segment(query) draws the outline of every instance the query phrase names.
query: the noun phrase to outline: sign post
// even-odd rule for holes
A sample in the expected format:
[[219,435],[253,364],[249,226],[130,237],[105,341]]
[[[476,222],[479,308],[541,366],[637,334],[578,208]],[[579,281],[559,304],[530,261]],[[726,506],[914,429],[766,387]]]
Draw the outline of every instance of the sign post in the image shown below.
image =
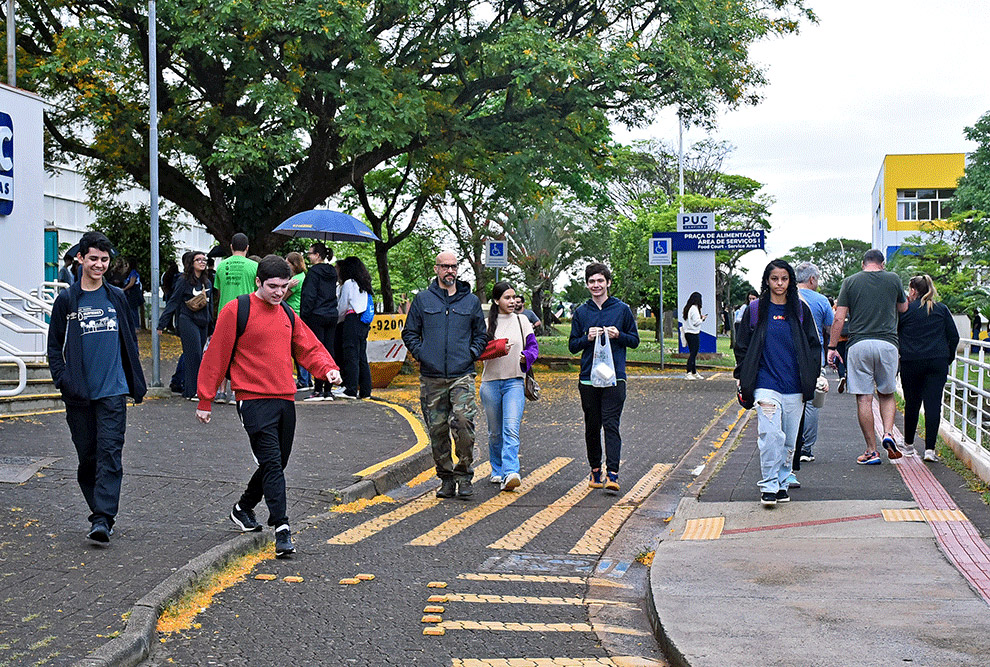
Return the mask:
[[659,276],[658,282],[659,294],[658,312],[659,316],[658,320],[660,324],[661,360],[661,370],[664,370],[665,362],[664,334],[663,329],[663,266],[669,266],[672,262],[672,247],[669,239],[662,237],[654,237],[649,240],[649,265],[654,265],[658,266]]
[[505,240],[486,240],[485,245],[485,267],[496,268],[496,282],[499,282],[499,270],[508,266],[507,243]]

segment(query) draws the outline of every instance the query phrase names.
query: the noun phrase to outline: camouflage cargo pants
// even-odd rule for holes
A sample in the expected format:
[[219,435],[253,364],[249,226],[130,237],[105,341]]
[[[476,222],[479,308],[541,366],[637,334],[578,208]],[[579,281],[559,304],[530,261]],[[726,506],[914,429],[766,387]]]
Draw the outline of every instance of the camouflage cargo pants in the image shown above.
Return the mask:
[[[477,404],[475,396],[475,373],[451,379],[421,377],[421,402],[423,414],[430,440],[437,476],[442,479],[449,478],[470,480],[473,475],[472,465],[474,456],[475,430],[475,421],[477,414]],[[454,467],[451,452],[451,437],[454,442],[458,462]]]

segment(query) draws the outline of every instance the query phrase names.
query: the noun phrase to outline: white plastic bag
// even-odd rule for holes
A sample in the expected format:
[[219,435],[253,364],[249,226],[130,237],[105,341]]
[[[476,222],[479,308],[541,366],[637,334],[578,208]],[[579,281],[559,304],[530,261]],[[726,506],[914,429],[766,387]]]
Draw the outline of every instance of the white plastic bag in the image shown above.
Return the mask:
[[608,340],[607,334],[603,332],[595,340],[595,344],[592,362],[592,367],[590,375],[592,386],[601,388],[606,387],[616,386],[617,383],[611,346]]

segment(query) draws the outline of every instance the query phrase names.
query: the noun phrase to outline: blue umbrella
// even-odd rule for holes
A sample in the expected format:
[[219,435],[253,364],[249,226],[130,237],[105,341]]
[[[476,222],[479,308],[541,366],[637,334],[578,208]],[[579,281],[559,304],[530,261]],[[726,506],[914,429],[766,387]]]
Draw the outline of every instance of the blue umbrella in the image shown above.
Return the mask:
[[298,213],[276,227],[273,232],[289,236],[326,241],[349,242],[366,242],[380,240],[367,225],[350,215],[342,212],[327,210],[311,210]]

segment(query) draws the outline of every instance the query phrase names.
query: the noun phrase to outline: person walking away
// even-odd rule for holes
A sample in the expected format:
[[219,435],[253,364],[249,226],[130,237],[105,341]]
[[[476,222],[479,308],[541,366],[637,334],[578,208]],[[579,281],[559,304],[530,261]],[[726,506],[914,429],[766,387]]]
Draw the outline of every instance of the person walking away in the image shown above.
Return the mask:
[[[874,388],[877,394],[883,431],[882,444],[891,460],[902,457],[892,433],[896,408],[894,396],[898,359],[898,314],[907,310],[908,305],[899,275],[884,270],[884,256],[879,250],[871,249],[864,254],[861,271],[843,280],[838,299],[834,322],[830,333],[827,360],[831,366],[840,360],[845,361],[848,392],[857,395],[857,416],[866,444],[865,453],[857,458],[857,464],[876,465],[881,463],[876,444],[872,406]],[[838,341],[847,315],[849,320],[848,328],[847,356],[842,360],[833,341]]]
[[[245,490],[230,512],[230,519],[244,532],[261,531],[253,510],[263,497],[269,510],[268,525],[275,529],[275,557],[284,558],[295,553],[288,517],[284,471],[290,456],[296,421],[294,398],[293,358],[297,359],[317,377],[333,384],[340,382],[339,370],[332,357],[307,326],[282,302],[292,275],[289,266],[281,257],[269,255],[259,263],[256,278],[256,291],[228,303],[220,312],[215,332],[203,360],[198,379],[197,419],[204,424],[210,423],[212,400],[228,369],[240,419],[249,437],[252,453],[258,465]],[[238,320],[245,324],[239,333]]]
[[733,322],[733,329],[734,337],[738,337],[738,328],[748,308],[748,305],[759,298],[759,294],[752,290],[750,290],[747,295],[747,302],[741,305],[735,312]]
[[913,453],[920,408],[924,405],[925,421],[924,461],[937,461],[936,446],[941,416],[941,401],[950,363],[955,356],[960,339],[960,335],[950,312],[946,306],[938,301],[938,293],[929,275],[918,275],[909,280],[908,309],[899,315],[898,332],[901,377],[904,394],[904,442],[906,453]]
[[[58,282],[64,283],[65,285],[70,286],[76,281],[74,267],[75,269],[74,258],[71,254],[66,253],[63,259],[64,263],[63,267],[60,270],[57,277]],[[68,288],[61,288],[60,291],[63,291]]]
[[[819,337],[822,350],[819,371],[824,367],[825,362],[824,349],[828,342],[829,333],[834,320],[834,313],[828,299],[819,293],[820,271],[813,262],[801,262],[793,269],[798,283],[798,294],[810,308]],[[813,449],[818,436],[819,410],[810,401],[805,404],[803,425],[801,433],[801,448],[797,453],[801,462],[814,462]]]
[[[311,265],[301,291],[300,316],[317,338],[329,352],[333,353],[335,341],[335,331],[338,319],[337,287],[338,279],[336,269],[329,263],[334,253],[322,243],[316,242],[309,247],[307,257]],[[332,391],[329,384],[317,378],[312,392],[304,401],[333,401]]]
[[[620,490],[618,479],[621,449],[620,419],[626,396],[626,350],[638,347],[640,341],[635,318],[627,304],[608,294],[611,283],[611,270],[603,263],[591,263],[585,269],[586,285],[590,295],[589,300],[577,307],[572,316],[569,349],[572,354],[581,353],[581,364],[578,386],[585,423],[585,436],[587,456],[590,467],[589,487],[602,488],[608,493],[615,494]],[[591,375],[595,339],[605,334],[612,353],[616,384],[608,387],[592,386]],[[604,482],[601,468],[602,460],[602,434],[604,430],[606,474]]]
[[525,307],[526,302],[525,297],[517,293],[516,298],[515,311],[516,313],[526,317],[530,323],[534,331],[538,330],[542,323],[539,316],[532,310]]
[[[231,255],[221,260],[215,269],[214,284],[219,294],[217,298],[217,312],[223,308],[226,304],[242,295],[251,293],[255,291],[255,281],[258,264],[254,259],[248,258],[249,246],[249,239],[245,233],[235,233],[231,238],[230,247]],[[219,403],[225,401],[231,404],[235,403],[235,398],[230,389],[230,381],[226,380],[218,393],[216,399]]]
[[756,405],[758,421],[758,446],[760,454],[761,476],[759,483],[761,505],[769,507],[790,500],[787,480],[790,474],[805,401],[813,398],[821,367],[821,343],[811,308],[799,297],[794,269],[785,261],[776,258],[766,266],[762,280],[760,298],[749,305],[749,310],[741,322],[734,350],[736,362],[734,373],[743,402]]
[[690,295],[682,311],[683,319],[682,327],[689,352],[685,379],[700,380],[704,378],[697,372],[696,361],[700,345],[700,333],[703,322],[707,319],[707,314],[701,314],[702,302],[702,295],[696,291]]
[[506,338],[508,352],[505,356],[484,361],[480,393],[482,405],[485,411],[489,435],[489,459],[492,469],[490,480],[493,484],[500,484],[501,491],[510,491],[518,487],[521,481],[519,455],[521,422],[526,402],[524,384],[524,377],[538,356],[538,344],[529,319],[517,313],[518,298],[510,283],[502,281],[495,284],[492,290],[487,327],[487,341]]
[[341,283],[338,298],[338,325],[340,329],[341,349],[340,361],[342,369],[343,390],[334,394],[349,399],[370,398],[372,391],[372,381],[370,367],[367,356],[367,340],[370,329],[370,321],[364,323],[365,315],[375,315],[372,301],[373,289],[370,274],[361,260],[355,256],[348,256],[337,264],[338,278]]
[[133,257],[128,257],[125,261],[126,278],[122,288],[127,298],[130,313],[135,330],[143,328],[140,314],[144,299],[143,287],[141,282],[140,275],[137,270],[136,263]]
[[206,269],[207,258],[205,253],[196,251],[193,255],[182,276],[177,279],[172,293],[160,317],[157,328],[160,335],[164,329],[173,327],[178,331],[181,341],[184,368],[183,397],[191,401],[196,400],[196,381],[212,318],[212,286],[204,274]]
[[90,511],[87,539],[98,545],[108,545],[118,511],[123,472],[122,457],[126,426],[126,396],[131,396],[138,405],[147,392],[132,322],[126,314],[127,304],[123,292],[105,282],[103,277],[110,264],[111,243],[99,232],[86,232],[80,241],[77,259],[81,267],[80,278],[57,296],[52,307],[47,344],[48,362],[53,381],[65,404],[67,424],[78,456],[77,480]]
[[[437,278],[414,297],[401,336],[408,350],[420,364],[420,396],[437,475],[441,482],[436,494],[437,498],[470,497],[473,493],[472,483],[477,405],[475,398],[475,362],[486,346],[487,332],[480,301],[467,282],[457,280],[458,259],[452,252],[444,251],[436,257],[434,269]],[[454,466],[451,449],[452,437],[458,462]]]
[[[289,264],[293,274],[286,294],[285,301],[293,310],[296,315],[300,315],[301,294],[306,275],[306,268],[305,261],[301,253],[291,252],[284,257]],[[296,389],[304,389],[312,386],[312,378],[308,371],[296,362]]]

